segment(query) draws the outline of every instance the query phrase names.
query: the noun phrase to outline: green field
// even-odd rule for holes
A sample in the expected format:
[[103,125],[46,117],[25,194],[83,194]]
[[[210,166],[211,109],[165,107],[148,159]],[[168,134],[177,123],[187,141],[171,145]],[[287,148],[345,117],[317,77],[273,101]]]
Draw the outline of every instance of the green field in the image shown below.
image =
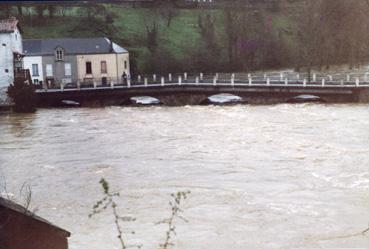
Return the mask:
[[[115,42],[128,50],[136,62],[139,71],[143,72],[147,71],[147,64],[154,64],[149,59],[150,53],[147,47],[147,33],[146,26],[151,24],[155,21],[158,25],[159,35],[158,42],[161,53],[162,60],[167,60],[168,65],[177,64],[177,69],[186,70],[193,70],[193,54],[201,50],[201,37],[200,30],[198,26],[199,14],[210,14],[215,21],[215,25],[216,41],[220,56],[216,59],[208,61],[212,64],[214,60],[225,64],[227,59],[226,39],[224,29],[224,16],[222,10],[184,9],[179,9],[178,13],[172,21],[169,27],[167,25],[167,20],[156,11],[148,8],[125,8],[118,5],[108,4],[103,6],[110,12],[115,13],[114,26],[118,29],[115,38]],[[68,37],[89,37],[104,36],[103,34],[95,33],[93,28],[88,27],[81,29],[80,24],[84,22],[85,18],[78,7],[71,7],[63,16],[60,12],[56,12],[53,18],[49,18],[46,11],[44,18],[40,20],[32,9],[21,20],[21,24],[24,34],[24,39],[29,39],[36,38],[40,39]],[[289,19],[274,13],[273,20],[273,29],[289,29]],[[100,23],[94,23],[94,25],[100,25]],[[248,23],[244,25],[252,25],[252,23]],[[209,52],[204,51],[205,55]]]
[[[135,55],[140,68],[143,64],[148,51],[146,47],[146,23],[150,24],[153,18],[159,23],[159,47],[168,50],[172,56],[178,60],[187,60],[187,50],[199,43],[200,36],[197,25],[198,20],[199,10],[180,10],[178,15],[173,20],[169,28],[167,27],[165,19],[154,14],[152,10],[148,9],[142,9],[124,8],[109,4],[108,9],[114,12],[117,16],[114,23],[118,30],[118,37],[125,42],[119,44],[124,47]],[[45,17],[45,22],[40,23],[36,21],[31,21],[36,19],[35,17],[29,18],[21,24],[24,34],[23,39],[39,39],[69,37],[92,37],[98,35],[91,30],[73,30],[83,19],[79,17],[77,11],[72,11],[66,16],[57,15],[52,19]]]

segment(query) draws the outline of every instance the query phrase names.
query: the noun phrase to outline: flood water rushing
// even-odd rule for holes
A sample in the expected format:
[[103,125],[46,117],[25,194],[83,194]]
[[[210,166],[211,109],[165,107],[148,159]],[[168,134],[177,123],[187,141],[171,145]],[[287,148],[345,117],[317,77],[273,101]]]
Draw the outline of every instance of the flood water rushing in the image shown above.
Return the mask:
[[98,182],[102,176],[110,182],[112,190],[119,191],[121,195],[118,200],[120,213],[136,217],[137,221],[124,223],[126,233],[134,229],[135,233],[128,235],[129,244],[143,244],[143,248],[157,248],[164,238],[165,226],[154,224],[170,215],[169,205],[170,193],[187,189],[192,192],[182,207],[188,223],[177,221],[176,249],[276,248],[369,248],[369,234],[361,235],[369,224],[369,105],[327,105],[309,104],[289,105],[283,104],[271,106],[203,106],[170,108],[166,107],[112,107],[96,109],[40,109],[34,114],[0,114],[0,174],[3,186],[6,179],[7,192],[19,198],[19,190],[24,182],[32,187],[32,207],[37,209],[37,214],[72,232],[69,244],[71,249],[113,249],[119,246],[112,216],[110,211],[88,219],[93,204],[103,195]]

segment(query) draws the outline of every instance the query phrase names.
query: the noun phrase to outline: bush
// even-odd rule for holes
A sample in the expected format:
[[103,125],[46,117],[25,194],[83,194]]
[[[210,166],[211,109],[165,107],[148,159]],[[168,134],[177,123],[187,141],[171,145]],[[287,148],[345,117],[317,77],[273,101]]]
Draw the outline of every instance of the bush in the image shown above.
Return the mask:
[[19,112],[26,113],[33,112],[35,111],[36,101],[35,86],[32,84],[27,83],[22,80],[16,80],[15,82],[8,87],[8,89],[7,93],[10,98],[12,98],[15,104],[14,111]]

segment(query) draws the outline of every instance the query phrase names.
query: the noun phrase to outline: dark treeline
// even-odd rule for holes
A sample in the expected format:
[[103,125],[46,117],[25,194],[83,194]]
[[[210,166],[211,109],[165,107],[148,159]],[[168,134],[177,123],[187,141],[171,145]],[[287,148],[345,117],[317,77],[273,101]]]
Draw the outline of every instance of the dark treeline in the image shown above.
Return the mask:
[[[196,26],[194,30],[199,38],[195,44],[188,44],[184,48],[186,56],[179,57],[167,46],[162,45],[174,20],[189,13],[177,8],[178,0],[155,0],[149,12],[143,18],[142,37],[130,39],[120,33],[117,24],[118,15],[109,4],[90,3],[84,7],[76,7],[64,5],[46,4],[37,4],[24,6],[20,3],[6,4],[1,4],[0,15],[4,17],[16,14],[21,19],[27,20],[31,17],[33,25],[48,25],[48,19],[54,18],[56,14],[60,17],[72,15],[80,17],[78,24],[69,29],[74,34],[85,34],[88,29],[89,34],[105,36],[121,44],[135,45],[140,44],[143,52],[132,51],[132,60],[133,71],[155,72],[159,73],[184,71],[221,72],[249,71],[289,67],[310,72],[311,68],[324,69],[335,64],[347,64],[351,66],[360,65],[368,60],[369,50],[368,38],[369,34],[369,0],[281,0],[269,1],[268,5],[262,4],[266,1],[246,0],[233,0],[231,4],[224,4],[223,8],[215,10],[204,8],[200,10],[192,10],[196,15]],[[283,17],[285,24],[281,25],[275,25],[275,20],[279,17]]]

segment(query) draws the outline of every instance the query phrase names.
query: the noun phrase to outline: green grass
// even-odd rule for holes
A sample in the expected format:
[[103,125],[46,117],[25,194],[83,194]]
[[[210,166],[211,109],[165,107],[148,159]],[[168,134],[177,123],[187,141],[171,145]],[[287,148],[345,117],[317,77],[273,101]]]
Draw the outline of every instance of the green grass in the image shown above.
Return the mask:
[[[159,47],[171,55],[175,59],[183,62],[190,60],[189,51],[193,51],[199,48],[200,40],[200,35],[198,25],[198,16],[205,10],[193,9],[180,9],[178,14],[172,21],[170,27],[167,27],[166,20],[156,13],[156,15],[153,9],[133,8],[124,8],[118,5],[110,4],[106,4],[105,7],[116,14],[115,25],[118,29],[117,35],[120,39],[120,45],[134,54],[139,66],[139,70],[142,71],[146,60],[149,53],[146,47],[146,24],[152,24],[154,19],[159,25]],[[47,15],[41,23],[37,23],[37,19],[35,16],[26,19],[21,23],[24,33],[24,39],[38,38],[39,39],[73,37],[91,37],[98,36],[88,29],[71,32],[82,20],[77,6],[68,10],[67,15],[63,17],[60,13],[56,13],[54,18],[49,19]],[[225,39],[222,10],[206,10],[216,19],[216,31],[217,39],[221,49],[221,53],[225,55]],[[278,29],[282,28],[286,29],[290,29],[288,18],[282,17],[277,15],[273,20],[273,28]]]

